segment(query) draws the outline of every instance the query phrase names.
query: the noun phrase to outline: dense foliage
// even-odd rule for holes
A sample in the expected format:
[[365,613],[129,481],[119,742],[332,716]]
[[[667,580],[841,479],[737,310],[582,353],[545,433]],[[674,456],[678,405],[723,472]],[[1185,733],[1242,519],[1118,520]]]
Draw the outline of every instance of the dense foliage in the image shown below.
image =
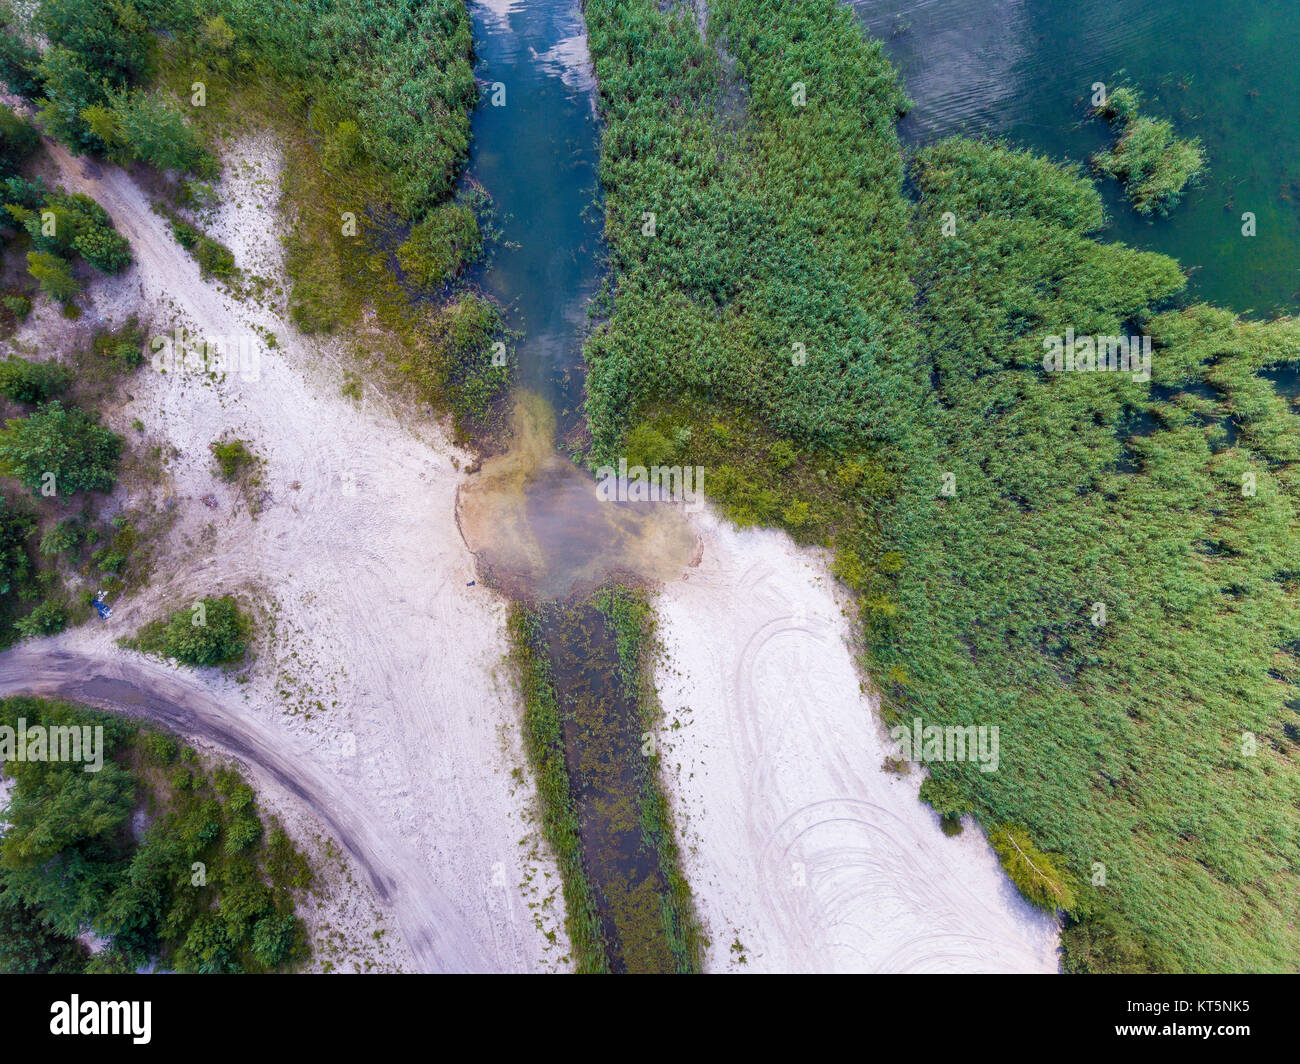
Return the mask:
[[[266,832],[253,791],[232,768],[207,769],[194,752],[167,735],[73,705],[27,698],[0,700],[0,723],[6,726],[103,728],[104,758],[100,771],[86,772],[82,761],[8,761],[1,768],[16,784],[2,818],[9,824],[0,838],[0,972],[130,972],[150,962],[185,973],[258,972],[282,969],[306,959],[305,935],[294,913],[294,897],[310,883],[310,868],[278,825]],[[109,940],[107,949],[91,957],[75,937],[88,930]]]
[[1140,113],[1140,98],[1136,90],[1126,86],[1118,89],[1094,112],[1108,120],[1118,129],[1118,139],[1112,148],[1096,153],[1091,163],[1098,173],[1118,179],[1123,183],[1125,193],[1138,213],[1148,215],[1153,213],[1166,214],[1178,203],[1187,185],[1197,177],[1204,167],[1204,152],[1199,140],[1176,137],[1171,122],[1151,118]]
[[[998,145],[953,139],[921,150],[911,167],[917,205],[906,201],[894,120],[902,101],[888,63],[833,0],[714,0],[704,38],[689,4],[594,0],[586,5],[606,127],[602,165],[615,276],[611,318],[589,342],[589,410],[597,458],[638,451],[707,465],[706,488],[736,520],[782,524],[801,538],[837,547],[836,573],[860,595],[867,664],[894,720],[1001,728],[1002,767],[986,774],[959,763],[935,764],[925,795],[947,816],[971,812],[989,829],[1010,874],[1032,898],[1067,913],[1067,970],[1293,969],[1300,840],[1295,830],[1300,567],[1294,409],[1261,374],[1295,369],[1300,324],[1246,324],[1210,307],[1176,308],[1184,277],[1171,259],[1093,240],[1105,220],[1098,195],[1080,171]],[[1118,372],[1046,372],[1044,340],[1149,334],[1153,380]]]
[[0,361],[0,394],[11,400],[27,404],[40,404],[55,398],[68,386],[71,374],[65,367],[49,362],[34,362],[15,355]]
[[201,666],[212,666],[239,662],[244,658],[252,630],[252,621],[240,608],[236,600],[228,596],[203,599],[191,606],[180,609],[169,616],[147,624],[137,635],[132,645],[139,649],[164,655],[185,664]]
[[36,496],[56,494],[63,497],[82,491],[108,491],[116,481],[115,466],[123,445],[121,438],[81,410],[65,407],[57,400],[43,406],[29,416],[8,420],[0,435],[0,473],[14,477]]

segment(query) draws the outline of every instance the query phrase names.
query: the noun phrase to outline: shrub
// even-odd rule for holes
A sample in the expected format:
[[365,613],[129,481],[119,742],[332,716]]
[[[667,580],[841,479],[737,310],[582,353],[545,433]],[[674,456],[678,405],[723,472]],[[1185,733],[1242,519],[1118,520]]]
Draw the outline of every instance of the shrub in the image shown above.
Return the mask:
[[40,93],[42,83],[35,72],[41,60],[40,52],[7,27],[7,32],[0,32],[0,82],[6,83],[11,91],[30,100]]
[[169,617],[147,625],[136,637],[135,644],[139,649],[164,655],[185,664],[207,666],[238,662],[244,658],[252,628],[251,621],[241,612],[234,598],[203,599],[191,609],[180,609]]
[[144,362],[143,350],[146,339],[145,333],[139,326],[138,319],[133,315],[118,330],[102,329],[97,330],[92,340],[92,350],[98,358],[130,368],[135,368]]
[[131,262],[129,243],[115,229],[107,212],[92,198],[81,193],[71,194],[56,192],[47,198],[47,206],[56,212],[60,226],[70,230],[70,249],[104,273],[118,273]]
[[50,400],[65,390],[71,379],[71,373],[64,367],[50,362],[33,362],[17,356],[11,356],[0,363],[0,394],[14,401],[29,404],[38,404]]
[[0,495],[0,595],[6,595],[17,589],[22,589],[31,575],[31,568],[26,549],[26,541],[34,525],[33,519],[28,514],[15,510],[5,496]]
[[443,400],[448,402],[460,423],[469,418],[483,418],[495,398],[503,391],[509,379],[509,366],[494,364],[489,346],[501,330],[501,316],[494,305],[474,294],[466,294],[443,308],[429,326],[428,348],[413,355],[402,367],[429,401]]
[[[115,469],[123,440],[80,410],[63,407],[57,399],[27,417],[9,420],[0,435],[0,470],[17,479],[37,496],[49,485],[61,496],[82,491],[108,491],[116,481]],[[52,485],[46,474],[53,474]]]
[[800,500],[792,502],[783,509],[781,517],[783,522],[788,528],[797,530],[806,527],[811,521],[811,508],[808,502]]
[[1023,895],[1034,904],[1049,911],[1074,909],[1076,899],[1074,887],[1068,875],[1058,864],[1059,858],[1042,852],[1035,847],[1024,829],[1011,825],[1003,825],[990,836],[990,842],[1008,875]]
[[218,472],[222,479],[228,482],[234,482],[244,470],[254,465],[259,459],[249,450],[244,441],[236,439],[229,441],[215,441],[209,446],[216,460]]
[[214,276],[220,279],[227,280],[232,278],[236,272],[233,253],[222,244],[205,235],[200,236],[193,250],[204,277]]
[[30,614],[14,622],[15,629],[24,637],[34,637],[55,634],[63,630],[67,623],[68,617],[65,604],[55,599],[47,599],[38,605]]
[[297,924],[295,918],[289,915],[269,914],[260,919],[254,926],[252,944],[254,954],[262,964],[269,968],[277,968],[289,959]]
[[40,136],[33,126],[6,105],[0,104],[0,172],[7,173],[30,156],[39,146]]
[[192,251],[198,243],[202,236],[201,232],[194,226],[182,219],[172,219],[171,226],[173,235],[177,242],[187,251]]
[[625,449],[629,467],[638,465],[648,467],[666,464],[673,455],[673,447],[669,440],[648,423],[642,423],[634,428],[628,435]]
[[785,440],[777,440],[768,449],[768,457],[777,471],[785,471],[794,466],[797,460],[797,453],[792,444]]
[[50,557],[65,553],[74,549],[82,537],[82,525],[78,518],[67,518],[54,525],[45,533],[40,542],[39,550],[42,555]]
[[19,321],[23,320],[29,315],[32,308],[31,300],[25,296],[19,295],[5,295],[3,299],[3,304]]

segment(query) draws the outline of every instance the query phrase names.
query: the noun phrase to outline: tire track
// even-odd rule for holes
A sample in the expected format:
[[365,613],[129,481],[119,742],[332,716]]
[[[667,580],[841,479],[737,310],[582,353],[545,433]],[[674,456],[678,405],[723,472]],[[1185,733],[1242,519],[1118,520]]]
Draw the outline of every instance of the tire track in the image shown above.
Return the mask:
[[424,971],[487,971],[489,966],[468,935],[457,933],[461,921],[450,902],[433,883],[412,869],[418,862],[342,794],[287,734],[269,729],[241,713],[228,709],[188,678],[153,663],[106,662],[60,646],[57,639],[24,643],[0,655],[0,696],[27,695],[64,699],[147,722],[219,750],[245,768],[261,790],[273,788],[307,808],[361,868],[377,897],[396,914],[407,942]]

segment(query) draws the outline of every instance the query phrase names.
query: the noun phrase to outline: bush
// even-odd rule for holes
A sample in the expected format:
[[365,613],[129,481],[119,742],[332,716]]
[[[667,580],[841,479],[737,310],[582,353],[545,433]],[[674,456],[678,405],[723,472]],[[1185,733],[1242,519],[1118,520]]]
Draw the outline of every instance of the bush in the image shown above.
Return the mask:
[[42,82],[35,72],[41,60],[40,52],[24,40],[8,25],[0,35],[0,82],[7,84],[11,92],[29,99],[40,94]]
[[98,358],[130,368],[138,367],[144,360],[143,350],[146,339],[145,333],[139,326],[138,319],[133,315],[117,330],[101,329],[97,330],[92,340],[92,350]]
[[234,482],[244,470],[254,465],[259,459],[249,450],[244,441],[236,439],[228,442],[215,441],[209,446],[216,460],[218,473],[225,482]]
[[39,404],[54,398],[67,388],[72,374],[65,368],[54,363],[29,361],[18,356],[11,356],[0,363],[0,394],[14,401],[29,404]]
[[193,250],[203,235],[196,227],[181,219],[172,219],[171,226],[173,235],[177,242],[187,251]]
[[215,276],[224,280],[232,278],[236,272],[233,253],[222,244],[205,235],[199,238],[193,250],[204,277]]
[[82,539],[82,522],[76,518],[67,518],[54,525],[45,533],[40,542],[39,551],[43,556],[50,557],[65,553],[74,549]]
[[200,666],[211,666],[238,662],[244,658],[252,628],[251,620],[241,612],[236,601],[229,596],[213,599],[203,599],[192,608],[179,610],[166,619],[153,622],[140,631],[135,641],[139,649],[164,655],[185,664]]
[[797,453],[792,445],[788,441],[778,440],[771,445],[768,450],[768,456],[774,467],[779,471],[785,471],[794,466],[797,460]]
[[45,235],[42,216],[36,212],[14,212],[26,226],[38,250],[66,256],[79,255],[102,272],[117,273],[131,262],[129,243],[116,231],[108,214],[95,200],[87,195],[56,190],[46,197],[44,208],[55,216],[55,233],[49,236]]
[[446,401],[455,413],[459,425],[466,420],[483,418],[494,400],[502,393],[509,380],[509,366],[494,364],[489,347],[499,333],[503,324],[495,305],[473,294],[466,294],[443,308],[430,325],[427,348],[416,352],[402,367],[429,401]]
[[40,142],[39,133],[26,121],[6,105],[0,104],[0,173],[11,174],[15,168],[35,152]]
[[3,305],[20,321],[24,320],[30,314],[32,307],[31,300],[25,296],[19,295],[5,295],[3,299]]
[[78,228],[73,244],[75,251],[102,272],[110,274],[118,273],[131,263],[131,255],[128,241],[114,230],[105,213],[102,223],[85,224]]
[[628,435],[626,445],[626,456],[629,467],[638,465],[648,467],[667,464],[672,457],[673,447],[669,440],[649,424],[643,423],[634,428]]
[[990,842],[1008,875],[1023,895],[1032,903],[1050,911],[1074,909],[1075,904],[1075,892],[1069,876],[1058,864],[1058,857],[1043,853],[1035,847],[1024,829],[1005,824],[990,836]]
[[34,637],[55,634],[63,630],[67,623],[68,617],[65,604],[55,599],[47,599],[41,603],[28,615],[14,622],[15,629],[24,637]]
[[[115,467],[121,450],[122,438],[102,427],[82,411],[63,407],[57,399],[27,417],[9,420],[0,435],[0,471],[17,479],[36,496],[50,485],[58,495],[66,496],[81,491],[108,491],[116,481]],[[53,474],[53,484],[49,483],[48,474]]]
[[297,925],[296,920],[291,915],[269,914],[260,919],[254,927],[252,945],[253,951],[258,960],[268,968],[276,968],[285,963],[289,958]]

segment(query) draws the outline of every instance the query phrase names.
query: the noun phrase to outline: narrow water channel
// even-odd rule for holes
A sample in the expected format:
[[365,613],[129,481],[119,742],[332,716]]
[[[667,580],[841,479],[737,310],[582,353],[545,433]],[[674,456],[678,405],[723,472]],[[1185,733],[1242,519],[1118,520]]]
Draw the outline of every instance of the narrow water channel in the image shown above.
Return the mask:
[[584,23],[577,0],[481,0],[471,3],[481,100],[472,122],[472,149],[468,175],[491,195],[502,236],[472,280],[503,307],[507,323],[517,334],[517,384],[506,451],[488,458],[467,480],[458,499],[458,521],[485,580],[514,599],[529,617],[529,645],[515,650],[541,661],[548,685],[546,727],[563,747],[565,787],[544,789],[550,819],[572,822],[578,837],[582,874],[598,928],[590,942],[575,946],[583,970],[653,972],[693,970],[697,955],[675,865],[675,845],[658,785],[656,759],[645,750],[655,708],[626,660],[629,616],[648,617],[631,588],[679,578],[697,556],[696,536],[679,506],[598,500],[595,479],[565,452],[583,434],[583,339],[588,328],[588,307],[602,282],[602,217],[598,192],[599,126]]
[[523,335],[516,349],[519,389],[512,418],[513,432],[508,453],[488,459],[462,492],[459,516],[464,535],[491,581],[515,597],[538,601],[562,599],[617,578],[657,581],[674,579],[694,555],[695,537],[678,509],[657,504],[597,502],[592,478],[561,452],[564,440],[582,429],[582,341],[587,328],[587,309],[600,284],[602,216],[598,195],[599,127],[584,24],[577,0],[485,0],[471,4],[482,101],[473,118],[469,175],[489,192],[497,209],[502,239],[473,279],[506,308],[507,323]]

